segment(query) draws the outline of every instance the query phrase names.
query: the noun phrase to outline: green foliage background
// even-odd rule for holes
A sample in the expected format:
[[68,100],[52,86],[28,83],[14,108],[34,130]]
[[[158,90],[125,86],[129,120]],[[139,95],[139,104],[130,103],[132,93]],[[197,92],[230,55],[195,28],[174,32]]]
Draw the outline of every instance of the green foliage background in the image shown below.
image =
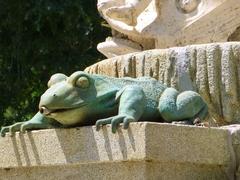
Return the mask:
[[30,119],[38,110],[38,104],[40,95],[47,89],[46,83],[51,75],[57,72],[61,72],[68,75],[77,70],[82,70],[86,67],[104,58],[97,52],[96,47],[97,43],[104,40],[109,33],[109,29],[106,29],[101,26],[102,21],[96,9],[96,0],[37,0],[23,0],[19,1],[11,0],[0,0],[0,125],[8,125],[18,121],[22,121]]

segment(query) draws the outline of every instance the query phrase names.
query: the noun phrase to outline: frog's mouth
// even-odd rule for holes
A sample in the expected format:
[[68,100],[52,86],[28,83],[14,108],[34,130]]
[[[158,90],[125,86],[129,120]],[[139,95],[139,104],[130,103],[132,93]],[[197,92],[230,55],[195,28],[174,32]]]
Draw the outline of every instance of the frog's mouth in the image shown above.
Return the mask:
[[46,116],[48,116],[54,113],[54,114],[59,113],[61,113],[71,110],[78,108],[79,107],[68,108],[64,108],[54,109],[50,109],[45,106],[41,106],[39,109],[40,113]]

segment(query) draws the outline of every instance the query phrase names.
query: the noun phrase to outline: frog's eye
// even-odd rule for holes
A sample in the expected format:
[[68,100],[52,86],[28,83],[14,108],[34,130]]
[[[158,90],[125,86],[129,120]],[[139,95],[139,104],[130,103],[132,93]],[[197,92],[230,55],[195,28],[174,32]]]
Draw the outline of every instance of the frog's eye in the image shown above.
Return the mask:
[[64,81],[67,79],[67,76],[61,73],[57,73],[57,74],[52,75],[49,81],[48,80],[48,84],[47,84],[49,88],[53,85],[59,82]]
[[88,78],[84,76],[80,77],[79,77],[76,82],[76,85],[77,87],[85,89],[89,87],[90,83]]
[[201,0],[176,0],[176,3],[177,7],[181,12],[186,13],[190,13],[197,9],[198,5],[199,5]]

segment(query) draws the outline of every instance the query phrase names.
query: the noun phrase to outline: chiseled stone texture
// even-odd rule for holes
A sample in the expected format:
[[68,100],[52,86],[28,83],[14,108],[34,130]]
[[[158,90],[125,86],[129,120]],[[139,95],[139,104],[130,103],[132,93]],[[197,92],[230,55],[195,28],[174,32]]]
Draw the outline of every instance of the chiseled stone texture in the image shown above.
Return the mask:
[[0,170],[1,178],[5,180],[38,179],[132,179],[140,180],[144,179],[148,180],[161,179],[234,179],[236,170],[239,163],[235,153],[239,149],[234,149],[232,131],[227,128],[209,128],[145,122],[140,122],[131,124],[128,130],[124,130],[120,126],[116,134],[113,134],[109,125],[98,131],[95,130],[95,126],[69,129],[58,129],[34,131],[23,134],[16,133],[13,137],[7,136],[0,139],[0,152],[1,156],[0,161]]
[[199,92],[207,103],[213,119],[219,125],[235,123],[240,123],[240,109],[240,42],[230,42],[228,43],[216,43],[210,44],[194,45],[183,47],[177,47],[166,49],[159,49],[146,51],[138,53],[133,53],[104,60],[85,69],[86,72],[107,75],[115,77],[123,77],[127,76],[132,77],[150,76],[157,79],[168,86],[174,87],[181,91],[186,90],[193,90]]

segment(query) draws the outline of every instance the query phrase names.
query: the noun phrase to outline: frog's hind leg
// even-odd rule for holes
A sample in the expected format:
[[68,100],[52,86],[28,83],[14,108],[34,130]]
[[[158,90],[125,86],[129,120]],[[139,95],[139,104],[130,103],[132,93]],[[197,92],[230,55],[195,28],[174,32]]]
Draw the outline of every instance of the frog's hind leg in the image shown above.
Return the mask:
[[191,91],[185,91],[181,93],[176,90],[173,88],[167,88],[162,94],[159,101],[159,110],[161,114],[161,115],[166,122],[181,121],[189,121],[192,123],[196,118],[203,119],[205,118],[208,113],[207,106],[206,104],[198,93]]
[[199,110],[201,111],[192,118],[188,120],[192,122],[195,124],[196,123],[201,123],[196,121],[201,120],[202,120],[207,117],[208,113],[208,108],[206,104],[201,110]]

